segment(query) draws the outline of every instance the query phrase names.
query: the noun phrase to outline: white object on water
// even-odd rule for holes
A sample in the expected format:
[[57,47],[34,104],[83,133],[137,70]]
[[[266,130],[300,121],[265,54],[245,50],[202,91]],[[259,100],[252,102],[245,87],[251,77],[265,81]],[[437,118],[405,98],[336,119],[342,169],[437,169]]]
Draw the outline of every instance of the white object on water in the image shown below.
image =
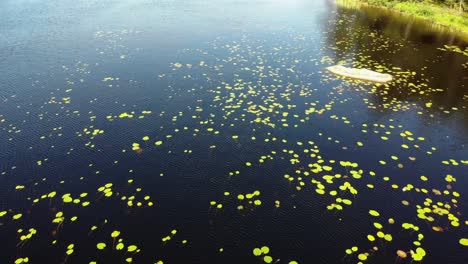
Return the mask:
[[329,71],[337,75],[366,81],[382,83],[386,83],[392,81],[393,79],[392,75],[388,74],[385,74],[365,69],[350,68],[340,65],[336,65],[325,68]]

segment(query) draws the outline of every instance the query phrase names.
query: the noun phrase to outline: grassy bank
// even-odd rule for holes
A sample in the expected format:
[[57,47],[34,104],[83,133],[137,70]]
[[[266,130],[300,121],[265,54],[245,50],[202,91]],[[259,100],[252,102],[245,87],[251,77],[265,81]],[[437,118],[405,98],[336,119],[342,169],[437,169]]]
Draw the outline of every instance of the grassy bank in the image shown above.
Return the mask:
[[336,0],[337,4],[343,3],[349,5],[367,4],[370,5],[384,7],[426,20],[446,27],[451,30],[464,32],[463,33],[468,35],[468,14],[464,13],[460,13],[456,10],[426,2],[403,2],[388,0]]

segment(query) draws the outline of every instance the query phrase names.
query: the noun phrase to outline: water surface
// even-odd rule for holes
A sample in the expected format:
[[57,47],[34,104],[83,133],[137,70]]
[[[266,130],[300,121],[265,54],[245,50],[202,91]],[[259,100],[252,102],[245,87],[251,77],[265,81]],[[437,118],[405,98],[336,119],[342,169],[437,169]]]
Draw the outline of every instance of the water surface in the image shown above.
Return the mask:
[[[421,257],[425,263],[467,263],[468,249],[460,243],[468,236],[466,188],[468,105],[468,70],[467,43],[453,33],[440,31],[426,24],[373,9],[359,10],[339,7],[328,1],[227,1],[135,1],[117,0],[95,1],[1,1],[0,5],[0,223],[1,244],[0,259],[5,263],[28,257],[30,263],[158,263],[262,263],[271,259],[271,263],[359,263],[408,263]],[[394,74],[396,80],[386,85],[375,85],[338,78],[324,71],[325,67],[340,63]],[[398,259],[396,251],[407,252],[407,259]],[[254,249],[266,246],[260,255],[255,257]]]

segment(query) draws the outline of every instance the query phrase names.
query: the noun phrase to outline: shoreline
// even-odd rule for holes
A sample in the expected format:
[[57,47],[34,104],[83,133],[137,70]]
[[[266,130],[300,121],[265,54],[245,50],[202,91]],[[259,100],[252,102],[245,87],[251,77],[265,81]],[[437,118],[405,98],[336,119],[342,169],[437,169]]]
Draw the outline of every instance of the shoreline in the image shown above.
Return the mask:
[[468,41],[468,15],[464,14],[460,15],[453,10],[438,6],[433,5],[429,5],[426,3],[404,3],[390,2],[386,5],[377,3],[371,3],[360,0],[335,0],[336,4],[346,7],[357,8],[361,6],[366,6],[380,8],[401,14],[410,17],[421,19],[434,25],[439,26],[446,30],[460,35]]

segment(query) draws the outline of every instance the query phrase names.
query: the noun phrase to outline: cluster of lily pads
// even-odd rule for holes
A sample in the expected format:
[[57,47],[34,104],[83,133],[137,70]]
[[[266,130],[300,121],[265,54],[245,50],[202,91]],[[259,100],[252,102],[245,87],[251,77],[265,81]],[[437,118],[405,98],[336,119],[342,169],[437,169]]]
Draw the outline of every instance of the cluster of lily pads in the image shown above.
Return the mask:
[[[126,103],[119,103],[119,109],[98,115],[90,109],[98,101],[96,97],[89,101],[89,111],[76,111],[74,87],[92,73],[90,64],[78,62],[73,70],[63,67],[69,77],[65,80],[66,88],[45,100],[45,111],[36,115],[47,126],[55,114],[87,122],[71,134],[74,144],[67,148],[59,138],[66,133],[61,125],[43,131],[36,139],[51,148],[61,147],[62,155],[73,156],[79,145],[94,155],[118,153],[123,158],[113,160],[101,170],[97,162],[91,161],[87,165],[92,173],[69,179],[59,175],[44,176],[52,166],[58,166],[61,160],[46,156],[30,164],[41,173],[31,179],[22,179],[8,191],[10,196],[19,195],[25,205],[16,208],[10,199],[0,211],[0,229],[15,228],[17,235],[3,238],[18,249],[14,264],[34,262],[33,257],[28,257],[27,245],[34,243],[37,237],[47,240],[64,262],[79,254],[89,256],[88,263],[101,263],[96,256],[116,256],[121,261],[139,263],[140,255],[152,253],[149,246],[123,236],[132,234],[132,228],[106,230],[115,223],[103,213],[103,219],[83,220],[90,214],[99,214],[104,207],[118,208],[118,213],[132,216],[141,213],[164,217],[158,205],[161,201],[171,205],[171,200],[160,201],[134,172],[139,166],[129,169],[119,164],[153,156],[182,154],[195,160],[205,153],[220,151],[245,155],[250,159],[240,159],[219,174],[233,182],[240,181],[248,175],[276,184],[275,188],[286,188],[291,195],[306,192],[316,196],[324,212],[338,218],[347,210],[365,211],[368,228],[356,241],[366,241],[358,245],[340,245],[346,258],[361,264],[379,255],[386,248],[395,249],[391,257],[404,261],[423,261],[432,255],[423,242],[426,238],[440,232],[457,241],[459,246],[468,246],[467,220],[460,211],[464,189],[457,185],[457,177],[462,176],[458,168],[468,166],[468,159],[435,156],[441,147],[423,133],[401,124],[390,115],[374,120],[360,120],[361,115],[347,111],[352,108],[377,114],[387,111],[393,114],[404,114],[410,111],[431,119],[436,108],[442,115],[467,109],[468,97],[462,106],[447,109],[437,108],[429,98],[442,89],[430,87],[428,79],[413,69],[405,69],[363,54],[346,53],[338,56],[328,49],[319,49],[308,55],[301,48],[309,41],[300,35],[288,36],[288,41],[273,43],[247,35],[237,40],[215,39],[207,49],[185,50],[191,60],[173,62],[167,71],[154,76],[170,84],[166,88],[168,103],[174,101],[179,110],[129,108]],[[217,189],[218,194],[202,205],[207,207],[206,218],[216,219],[231,208],[241,218],[247,212],[254,215],[262,210],[284,210],[288,197],[268,198],[272,196],[271,188],[260,187]],[[356,67],[372,68],[395,75],[395,81],[384,85],[375,85],[336,77],[322,71],[324,67],[338,63],[346,63]],[[121,32],[97,32],[95,38],[104,40],[105,45],[97,50],[99,55],[126,61],[132,58],[125,47],[118,44],[121,37],[138,33],[125,30]],[[184,231],[165,226],[153,226],[150,222],[147,227],[162,230],[164,235],[157,239],[159,248],[176,243],[189,247],[192,240],[181,236]],[[284,259],[290,264],[298,264],[302,256],[273,256],[268,246],[253,248],[252,262],[256,258],[265,263],[277,263]],[[408,210],[408,215],[371,207],[360,198],[370,199],[377,193],[393,194],[391,202],[396,208]],[[66,230],[75,228],[78,224],[89,227],[88,236],[95,246],[95,252],[80,252],[80,242],[67,235]],[[122,144],[108,135],[122,127],[138,131],[140,126],[148,125],[154,129],[138,132],[136,137],[125,138],[121,149],[108,148],[109,144]],[[125,78],[107,75],[101,78],[99,89],[114,89],[122,86]],[[440,169],[435,177],[414,169],[419,161],[433,162],[436,158]],[[373,37],[374,44],[369,47],[371,52],[397,49],[401,45]],[[11,122],[6,131],[12,140],[22,131]],[[49,226],[35,224],[35,214],[47,217]],[[8,177],[16,171],[16,165],[1,171],[2,177]],[[335,42],[333,51],[347,50],[347,43]],[[166,177],[161,168],[153,168],[157,177]],[[419,97],[421,101],[401,100],[407,96]],[[152,256],[155,263],[162,264],[161,256]],[[372,151],[372,159],[362,158],[367,151]],[[452,52],[466,53],[456,48],[444,47]],[[40,214],[36,208],[46,208],[47,215]],[[2,124],[9,122],[8,117],[0,116]],[[108,177],[111,167],[116,175]],[[187,204],[199,201],[187,199]],[[248,248],[234,250],[250,252]],[[94,125],[97,119],[103,126]],[[254,241],[263,244],[269,241]],[[178,105],[182,101],[189,105]],[[277,171],[270,168],[282,167]]]

